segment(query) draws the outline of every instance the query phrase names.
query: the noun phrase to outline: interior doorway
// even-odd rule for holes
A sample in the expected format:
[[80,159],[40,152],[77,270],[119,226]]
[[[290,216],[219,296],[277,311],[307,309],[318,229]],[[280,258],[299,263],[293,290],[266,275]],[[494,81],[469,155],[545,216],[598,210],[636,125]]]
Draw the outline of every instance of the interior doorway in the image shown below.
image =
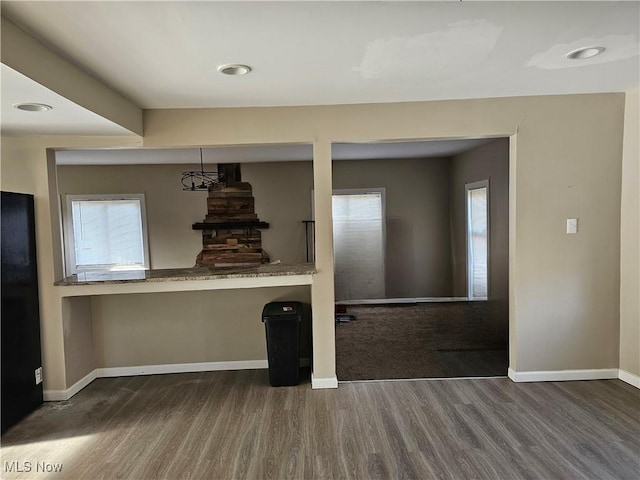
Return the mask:
[[[384,203],[368,210],[376,213],[375,224],[382,227],[384,243],[381,250],[379,241],[370,241],[357,213],[347,214],[348,196],[333,199],[336,312],[336,356],[338,381],[389,379],[506,376],[508,367],[509,159],[509,138],[445,141],[396,142],[375,144],[340,144],[332,146],[334,191],[372,192],[384,185]],[[373,225],[372,217],[365,217],[369,228]]]

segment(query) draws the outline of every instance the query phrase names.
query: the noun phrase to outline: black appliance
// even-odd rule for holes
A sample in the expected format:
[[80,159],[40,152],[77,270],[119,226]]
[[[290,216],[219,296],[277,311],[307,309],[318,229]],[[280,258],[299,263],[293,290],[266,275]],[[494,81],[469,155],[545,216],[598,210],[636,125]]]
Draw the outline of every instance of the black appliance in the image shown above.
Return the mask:
[[0,322],[1,352],[1,427],[2,433],[25,417],[43,403],[38,285],[35,234],[34,199],[33,195],[3,192],[1,194],[1,318]]

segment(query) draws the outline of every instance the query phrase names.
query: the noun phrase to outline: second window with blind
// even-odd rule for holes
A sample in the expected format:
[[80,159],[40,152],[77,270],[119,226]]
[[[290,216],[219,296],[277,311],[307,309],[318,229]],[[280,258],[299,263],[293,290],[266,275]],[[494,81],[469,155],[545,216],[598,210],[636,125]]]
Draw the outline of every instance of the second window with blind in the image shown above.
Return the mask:
[[333,190],[333,221],[335,288],[336,301],[375,299],[385,298],[385,190],[381,189],[351,190]]

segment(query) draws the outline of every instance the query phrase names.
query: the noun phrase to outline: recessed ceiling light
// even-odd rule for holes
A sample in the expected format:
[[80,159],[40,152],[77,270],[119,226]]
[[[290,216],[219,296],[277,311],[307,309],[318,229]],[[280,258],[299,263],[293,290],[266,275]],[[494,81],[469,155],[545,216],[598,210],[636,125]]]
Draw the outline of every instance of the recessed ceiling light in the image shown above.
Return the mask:
[[18,103],[11,105],[15,108],[23,111],[34,112],[43,112],[47,111],[52,110],[53,107],[45,104],[37,103]]
[[574,50],[566,54],[566,58],[574,60],[579,60],[591,58],[600,54],[605,51],[605,47],[586,47]]
[[239,64],[227,64],[218,66],[218,72],[223,73],[221,74],[236,76],[240,76],[248,74],[252,70],[250,66]]

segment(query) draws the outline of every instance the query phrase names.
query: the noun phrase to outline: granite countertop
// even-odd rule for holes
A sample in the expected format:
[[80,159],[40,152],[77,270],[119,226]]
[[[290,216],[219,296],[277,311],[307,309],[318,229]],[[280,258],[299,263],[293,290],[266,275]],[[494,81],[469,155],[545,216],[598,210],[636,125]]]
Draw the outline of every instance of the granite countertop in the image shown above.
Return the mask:
[[310,263],[297,263],[295,264],[269,264],[245,266],[228,266],[211,268],[199,267],[179,269],[139,270],[100,272],[89,272],[72,275],[54,283],[55,286],[68,286],[106,284],[139,283],[180,281],[195,280],[214,280],[236,278],[249,278],[316,274],[315,265]]

